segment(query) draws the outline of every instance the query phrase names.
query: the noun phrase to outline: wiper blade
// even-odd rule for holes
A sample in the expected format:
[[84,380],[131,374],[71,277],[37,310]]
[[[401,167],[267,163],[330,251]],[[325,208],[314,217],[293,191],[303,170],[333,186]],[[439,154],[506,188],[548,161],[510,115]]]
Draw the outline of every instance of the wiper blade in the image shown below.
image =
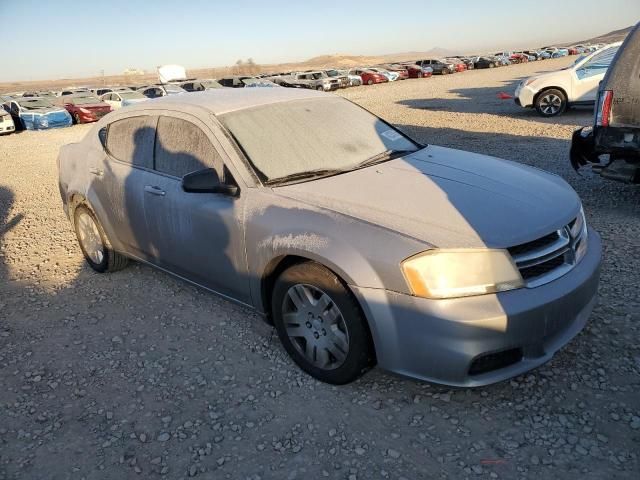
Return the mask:
[[346,170],[338,169],[320,169],[316,170],[312,170],[293,174],[269,180],[264,185],[278,185],[290,183],[302,180],[306,180],[338,174],[343,172]]
[[398,157],[403,156],[410,153],[413,153],[418,150],[386,150],[356,165],[353,169],[359,169],[368,167],[382,162],[391,160]]

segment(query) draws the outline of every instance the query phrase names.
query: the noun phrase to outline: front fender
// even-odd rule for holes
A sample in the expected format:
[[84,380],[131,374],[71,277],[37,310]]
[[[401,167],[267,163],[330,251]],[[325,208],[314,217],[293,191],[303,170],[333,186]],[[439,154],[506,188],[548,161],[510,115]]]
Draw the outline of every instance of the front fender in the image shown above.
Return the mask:
[[[272,269],[274,263],[287,256],[298,256],[318,262],[331,270],[349,285],[365,288],[384,289],[406,292],[407,286],[400,268],[400,263],[406,258],[429,247],[424,243],[379,226],[328,210],[304,204],[275,195],[267,195],[256,192],[256,196],[248,199],[246,219],[246,242],[252,297],[257,310],[264,311],[262,296],[262,282]],[[269,206],[261,208],[256,206],[268,202]]]

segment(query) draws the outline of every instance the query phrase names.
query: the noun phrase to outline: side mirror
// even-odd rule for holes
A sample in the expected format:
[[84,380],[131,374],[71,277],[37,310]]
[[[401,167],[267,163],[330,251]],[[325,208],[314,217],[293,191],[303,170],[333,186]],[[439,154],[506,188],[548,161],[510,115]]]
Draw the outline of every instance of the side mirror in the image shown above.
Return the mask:
[[218,175],[215,169],[210,168],[188,173],[182,179],[182,187],[185,192],[194,193],[216,193],[231,196],[237,196],[239,191],[238,187],[234,185],[227,185],[220,182]]

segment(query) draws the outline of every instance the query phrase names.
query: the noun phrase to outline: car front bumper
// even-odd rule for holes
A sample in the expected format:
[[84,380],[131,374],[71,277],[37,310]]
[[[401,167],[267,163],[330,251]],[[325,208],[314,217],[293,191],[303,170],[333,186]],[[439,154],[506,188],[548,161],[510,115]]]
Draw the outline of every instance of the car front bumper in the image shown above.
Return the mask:
[[[379,366],[392,372],[422,380],[462,387],[477,387],[501,381],[520,374],[546,363],[561,348],[583,329],[596,300],[601,258],[601,242],[597,233],[589,228],[589,245],[587,253],[580,263],[565,275],[547,284],[531,289],[524,288],[496,294],[444,300],[430,300],[381,289],[352,287],[362,306],[370,325]],[[495,361],[490,368],[472,374],[471,369],[488,359]],[[519,358],[512,357],[503,365],[499,360],[504,352],[519,352]]]
[[514,99],[519,106],[524,107],[532,107],[534,102],[535,95],[537,94],[537,91],[532,89],[530,86],[524,86],[520,83],[516,89],[514,96]]

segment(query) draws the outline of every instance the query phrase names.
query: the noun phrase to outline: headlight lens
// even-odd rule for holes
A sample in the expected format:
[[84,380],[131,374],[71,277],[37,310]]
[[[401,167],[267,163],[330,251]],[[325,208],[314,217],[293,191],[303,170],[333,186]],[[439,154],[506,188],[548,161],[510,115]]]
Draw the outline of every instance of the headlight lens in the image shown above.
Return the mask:
[[573,239],[579,239],[576,246],[575,253],[576,259],[576,263],[580,262],[587,252],[588,240],[588,232],[587,228],[586,221],[583,209],[581,208],[579,213],[574,224],[571,228],[571,235]]
[[47,118],[46,115],[41,115],[37,117],[37,122],[40,126],[47,127],[49,123]]
[[537,78],[535,77],[531,77],[525,81],[523,86],[527,86],[531,84],[537,80]]
[[510,255],[506,250],[494,249],[467,249],[445,250],[436,249],[424,252],[407,259],[401,265],[404,275],[413,295],[427,298],[438,299],[470,296],[488,294],[520,288],[524,286],[524,282]]

